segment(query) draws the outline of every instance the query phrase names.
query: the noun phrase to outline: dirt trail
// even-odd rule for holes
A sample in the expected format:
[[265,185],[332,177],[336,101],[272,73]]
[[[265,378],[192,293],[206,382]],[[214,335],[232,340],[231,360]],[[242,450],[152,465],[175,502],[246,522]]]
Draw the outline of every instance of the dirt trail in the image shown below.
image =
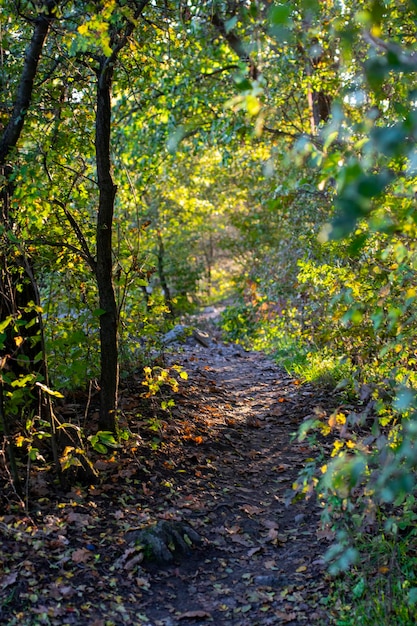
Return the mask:
[[[328,624],[327,614],[322,602],[326,589],[322,559],[327,544],[317,536],[320,511],[312,502],[301,502],[286,508],[285,502],[304,460],[311,452],[305,446],[293,441],[292,436],[301,422],[321,402],[316,389],[306,385],[302,386],[260,353],[246,352],[238,346],[211,342],[207,348],[190,339],[180,361],[189,373],[189,380],[174,412],[178,419],[183,415],[200,422],[203,442],[195,447],[194,472],[188,469],[171,503],[209,542],[207,547],[197,552],[186,562],[156,575],[154,593],[147,604],[158,626],[175,626],[181,623],[204,624],[211,618],[215,624],[244,626],[290,624]],[[210,438],[204,441],[207,426],[210,430]]]
[[[322,558],[327,545],[318,532],[319,508],[311,501],[285,506],[291,486],[311,450],[291,439],[301,422],[319,405],[328,406],[330,400],[309,385],[300,385],[261,353],[246,352],[237,345],[226,345],[214,336],[203,345],[191,336],[184,345],[174,347],[170,360],[182,364],[190,377],[182,383],[170,416],[158,425],[158,445],[152,450],[153,435],[140,405],[143,388],[140,377],[128,380],[122,394],[122,409],[138,439],[112,456],[95,461],[102,481],[96,486],[75,487],[67,494],[47,483],[42,472],[33,478],[30,494],[35,509],[26,518],[11,508],[0,518],[3,558],[0,569],[0,622],[12,626],[71,626],[176,626],[189,625],[244,626],[309,626],[330,624],[324,600],[328,592]],[[140,554],[127,540],[130,530],[160,521],[187,523],[203,537],[203,543],[167,566],[143,565]]]

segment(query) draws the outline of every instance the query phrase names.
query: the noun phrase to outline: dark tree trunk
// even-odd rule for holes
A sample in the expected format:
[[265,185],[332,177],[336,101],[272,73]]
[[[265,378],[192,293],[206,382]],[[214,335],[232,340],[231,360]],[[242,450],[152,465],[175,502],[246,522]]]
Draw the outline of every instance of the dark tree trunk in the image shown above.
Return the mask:
[[101,429],[116,432],[116,415],[118,380],[118,370],[117,307],[113,283],[112,260],[112,228],[116,190],[111,173],[110,140],[111,130],[111,92],[113,69],[107,58],[103,56],[98,76],[97,89],[96,133],[95,140],[97,172],[99,192],[99,203],[97,219],[96,244],[97,248],[96,277],[99,295],[99,307],[104,311],[100,317],[101,375],[101,399],[99,425]]
[[118,314],[113,281],[112,239],[114,204],[117,189],[112,179],[110,142],[111,136],[111,94],[114,68],[119,52],[127,43],[135,27],[135,23],[150,0],[141,0],[132,3],[133,15],[120,29],[113,32],[111,38],[111,47],[113,51],[110,57],[101,56],[97,73],[97,102],[95,136],[96,161],[99,192],[99,200],[96,235],[96,260],[95,271],[99,296],[99,304],[103,312],[100,318],[100,342],[101,386],[99,427],[116,433],[117,425],[116,413],[119,376],[118,365]]
[[163,241],[162,236],[160,231],[157,232],[158,244],[158,252],[157,256],[158,262],[158,274],[161,286],[164,296],[165,304],[167,308],[167,316],[171,318],[175,318],[175,313],[171,294],[167,280],[165,272],[165,250]]
[[[11,116],[0,138],[0,173],[3,177],[4,183],[0,190],[0,222],[4,228],[2,249],[0,253],[1,264],[0,275],[1,298],[0,303],[0,323],[10,316],[15,317],[22,313],[30,301],[37,303],[38,296],[30,259],[26,257],[23,247],[12,242],[16,240],[15,216],[11,207],[11,200],[13,193],[13,186],[11,182],[13,167],[6,162],[10,154],[16,146],[21,134],[28,109],[31,103],[34,83],[41,55],[54,15],[55,2],[48,1],[45,5],[45,12],[35,19],[32,37],[26,51],[21,75]],[[29,358],[30,366],[42,371],[42,366],[34,363],[35,355],[40,352],[35,338],[40,332],[39,326],[36,322],[37,312],[25,312],[25,320],[29,327],[25,332],[27,339],[17,346],[12,336],[8,336],[3,351],[10,358],[9,367],[13,368],[20,353]],[[20,368],[16,366],[16,374]]]
[[[55,1],[48,0],[44,5],[44,11],[33,20],[33,33],[25,53],[23,66],[11,115],[0,137],[0,171],[3,181],[0,191],[0,224],[3,230],[0,252],[0,323],[10,318],[17,319],[20,315],[24,316],[25,325],[19,328],[19,338],[15,336],[12,325],[6,327],[6,337],[0,348],[0,369],[4,368],[16,376],[29,372],[45,373],[44,359],[36,360],[36,355],[40,352],[41,324],[35,309],[27,306],[31,302],[38,304],[38,292],[34,277],[31,261],[25,254],[24,247],[17,244],[16,217],[11,206],[11,200],[14,189],[12,182],[13,166],[7,162],[10,155],[17,146],[32,99],[34,81],[37,74],[40,57],[52,22],[54,18]],[[3,376],[0,385],[0,420],[6,444],[12,476],[16,490],[20,493],[20,483],[11,440],[11,426],[3,391],[5,384]]]
[[13,109],[10,119],[2,134],[0,141],[0,166],[4,165],[10,152],[16,145],[19,139],[24,123],[27,111],[31,103],[34,81],[42,51],[51,24],[54,18],[54,9],[56,6],[56,2],[45,2],[45,12],[34,20],[34,28],[31,40],[26,50],[23,68]]

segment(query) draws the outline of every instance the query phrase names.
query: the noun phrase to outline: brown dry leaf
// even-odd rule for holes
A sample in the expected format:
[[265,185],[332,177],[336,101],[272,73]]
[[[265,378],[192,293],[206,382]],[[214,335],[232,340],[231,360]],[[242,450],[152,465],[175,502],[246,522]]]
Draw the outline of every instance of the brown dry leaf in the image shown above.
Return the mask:
[[200,610],[196,610],[194,611],[188,611],[178,616],[178,620],[188,619],[203,618],[210,618],[212,617],[210,613],[206,611]]
[[125,562],[123,568],[124,570],[129,571],[134,570],[138,564],[139,564],[143,561],[144,557],[143,553],[139,552],[134,556],[130,559]]
[[246,421],[247,426],[253,428],[261,428],[262,426],[262,424],[259,419],[254,416],[249,416]]
[[243,546],[248,547],[252,545],[251,542],[250,542],[241,535],[231,535],[231,537],[230,538],[233,543],[236,543]]
[[238,507],[240,508],[246,513],[249,515],[258,515],[262,513],[263,513],[264,509],[261,508],[253,505],[248,504]]
[[335,537],[336,533],[332,530],[329,528],[323,528],[325,529],[320,529],[316,530],[316,535],[318,540],[319,540],[323,539],[332,541]]
[[137,586],[142,589],[147,590],[150,588],[150,584],[149,579],[143,577],[139,577],[135,579],[135,581]]
[[136,474],[137,470],[138,469],[131,467],[127,467],[129,468],[121,469],[118,474],[121,478],[130,478]]
[[88,514],[80,513],[70,510],[66,517],[69,524],[74,523],[76,526],[81,527],[87,526],[91,521],[91,516]]
[[136,551],[136,546],[132,546],[132,547],[126,549],[120,557],[114,562],[113,567],[116,569],[124,568],[126,563],[130,558],[136,554],[137,550]]
[[276,521],[272,520],[262,520],[262,525],[267,528],[270,529],[276,529],[278,528],[278,524]]
[[69,599],[74,595],[75,591],[73,587],[68,585],[52,584],[49,590],[50,596],[56,600]]
[[111,466],[111,465],[115,465],[108,462],[110,461],[99,459],[94,462],[94,468],[98,471],[104,471],[108,470]]
[[280,611],[275,611],[274,616],[277,617],[282,620],[283,623],[287,623],[293,621],[297,619],[297,615],[295,612],[287,613]]
[[290,464],[282,463],[279,465],[274,467],[273,470],[280,472],[282,472],[286,470],[291,468]]
[[72,552],[71,558],[73,562],[78,563],[86,563],[93,556],[92,552],[84,548],[80,548]]
[[278,532],[276,528],[270,528],[267,536],[266,539],[268,541],[274,542],[278,537]]
[[0,584],[1,588],[5,589],[7,587],[13,585],[16,581],[18,574],[17,572],[12,572],[7,576],[6,576],[2,579]]
[[142,482],[142,489],[145,496],[153,495],[153,490],[148,488],[147,484],[144,482]]

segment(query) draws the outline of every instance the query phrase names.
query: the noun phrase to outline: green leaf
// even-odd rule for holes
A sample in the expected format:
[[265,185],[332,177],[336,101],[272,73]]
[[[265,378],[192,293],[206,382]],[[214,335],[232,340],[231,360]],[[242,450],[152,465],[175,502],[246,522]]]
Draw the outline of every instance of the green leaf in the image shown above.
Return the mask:
[[385,13],[385,9],[384,5],[379,1],[381,0],[374,0],[371,7],[371,14],[374,24],[380,24],[382,19],[383,18]]
[[410,605],[415,605],[417,602],[417,587],[413,587],[409,589],[408,593],[407,600]]
[[13,320],[13,318],[12,316],[8,316],[4,321],[0,323],[0,333],[3,333],[4,331],[10,324]]
[[387,172],[383,172],[378,174],[372,175],[365,175],[359,178],[357,182],[357,190],[358,194],[364,198],[372,198],[380,195],[391,180],[392,176]]
[[355,256],[358,255],[365,245],[369,237],[369,233],[361,233],[352,239],[349,245],[348,250],[349,255]]
[[93,316],[98,317],[99,317],[106,313],[106,310],[100,308],[96,308],[92,313]]
[[398,391],[395,399],[393,405],[395,409],[400,413],[407,412],[411,407],[415,406],[416,396],[415,392],[408,388],[403,388]]
[[363,595],[366,588],[365,578],[361,578],[355,586],[353,587],[352,592],[354,597],[358,599],[359,598]]
[[365,61],[364,66],[365,74],[368,82],[371,87],[377,91],[379,90],[389,71],[390,67],[388,61],[386,57],[374,57]]
[[270,12],[270,20],[273,25],[286,25],[288,24],[292,9],[291,4],[280,4],[280,5],[273,7]]
[[379,151],[387,156],[398,156],[404,153],[407,148],[407,141],[406,143],[407,134],[403,125],[398,124],[392,127],[374,128],[371,133],[371,138]]
[[224,25],[226,33],[229,33],[236,25],[238,21],[238,17],[236,16],[235,16],[230,19],[226,21],[225,21]]
[[239,77],[237,77],[235,81],[237,89],[242,92],[249,91],[251,91],[253,87],[252,83],[249,79],[245,78],[242,79],[239,75]]
[[110,431],[99,431],[98,430],[97,435],[101,442],[107,446],[115,448],[121,447],[120,446],[115,438],[113,433]]

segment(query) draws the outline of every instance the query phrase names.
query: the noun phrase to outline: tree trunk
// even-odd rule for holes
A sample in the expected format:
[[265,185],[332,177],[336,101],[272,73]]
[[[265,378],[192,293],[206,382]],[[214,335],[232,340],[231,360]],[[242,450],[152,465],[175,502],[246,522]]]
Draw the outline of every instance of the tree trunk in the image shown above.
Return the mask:
[[10,120],[4,130],[0,139],[0,166],[4,165],[10,152],[16,145],[19,139],[24,123],[27,111],[31,103],[34,81],[36,74],[43,47],[52,22],[54,18],[54,9],[56,6],[56,2],[45,2],[45,12],[34,20],[34,28],[31,40],[26,50],[23,68]]
[[161,232],[159,230],[157,233],[158,245],[158,252],[157,256],[158,262],[158,274],[162,290],[163,291],[165,304],[167,308],[167,317],[171,318],[175,318],[175,312],[172,298],[165,272],[165,250]]
[[[0,286],[1,290],[0,313],[0,323],[10,316],[16,317],[31,302],[37,302],[37,290],[34,284],[30,259],[24,256],[24,247],[11,243],[16,240],[15,218],[11,206],[11,199],[14,190],[11,181],[14,167],[6,162],[10,154],[16,146],[21,134],[28,109],[31,103],[34,83],[41,55],[54,15],[55,1],[45,2],[45,11],[35,19],[33,33],[26,51],[21,75],[11,116],[0,138],[0,173],[4,181],[0,191],[0,223],[4,227],[3,244],[0,256]],[[39,351],[35,338],[41,330],[36,322],[24,331],[28,339],[17,347],[13,337],[7,337],[3,352],[15,358],[10,364],[11,368],[19,353],[29,357],[30,365],[34,366],[34,358]],[[33,312],[26,315],[26,322],[32,322],[37,315]],[[25,271],[29,268],[29,274]]]
[[[32,100],[34,82],[42,52],[54,15],[55,1],[47,1],[44,6],[44,12],[33,20],[33,31],[31,39],[26,49],[22,70],[11,115],[0,137],[0,174],[3,180],[0,190],[0,224],[3,230],[0,257],[0,323],[10,317],[16,319],[24,312],[26,325],[20,327],[20,336],[18,341],[11,324],[6,329],[6,336],[0,347],[0,369],[11,370],[16,378],[22,374],[35,371],[39,374],[45,372],[44,361],[34,361],[40,350],[38,343],[41,332],[37,311],[27,306],[31,302],[36,303],[38,294],[30,259],[26,257],[23,246],[13,243],[18,238],[15,227],[16,219],[11,207],[11,200],[14,189],[12,182],[13,166],[7,162],[21,135],[28,110]],[[0,418],[10,464],[12,479],[17,492],[22,493],[11,438],[11,418],[7,410],[4,394],[5,383],[3,377],[0,383]]]
[[97,104],[95,142],[97,171],[99,194],[99,202],[97,219],[96,242],[97,249],[96,276],[99,295],[99,305],[103,312],[100,318],[101,374],[101,396],[99,426],[102,430],[116,431],[116,416],[118,381],[118,368],[117,307],[113,283],[112,260],[112,228],[116,190],[111,173],[110,141],[111,129],[111,92],[113,69],[107,58],[103,57],[100,63],[97,85]]

